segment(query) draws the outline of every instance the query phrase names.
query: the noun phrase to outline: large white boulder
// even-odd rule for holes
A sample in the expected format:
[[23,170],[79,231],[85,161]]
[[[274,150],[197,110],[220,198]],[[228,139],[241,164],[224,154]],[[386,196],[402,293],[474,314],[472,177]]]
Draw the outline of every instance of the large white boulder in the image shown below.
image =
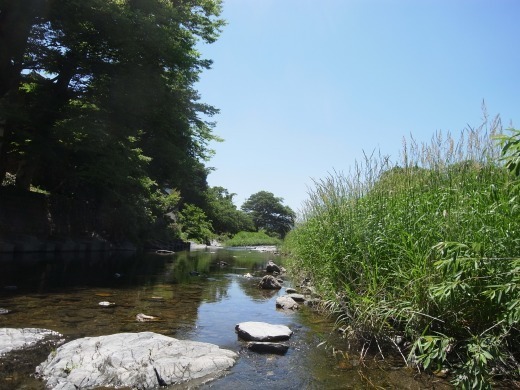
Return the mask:
[[180,340],[151,332],[123,333],[97,337],[88,337],[75,340],[61,346],[36,368],[36,374],[46,381],[47,388],[58,390],[92,389],[103,386],[148,389],[191,381],[195,384],[204,383],[220,375],[234,364],[238,354],[231,351],[222,349],[215,345],[206,343]]

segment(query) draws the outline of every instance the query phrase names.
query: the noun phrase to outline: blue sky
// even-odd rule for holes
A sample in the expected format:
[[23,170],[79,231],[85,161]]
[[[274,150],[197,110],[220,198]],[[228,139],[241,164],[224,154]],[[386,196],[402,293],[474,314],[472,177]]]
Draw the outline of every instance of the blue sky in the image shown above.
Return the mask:
[[520,90],[520,45],[518,27],[520,23],[520,0],[226,0],[223,15],[228,24],[215,44],[198,46],[203,56],[214,61],[212,69],[203,73],[197,87],[202,101],[221,109],[220,114],[213,118],[217,123],[214,132],[226,141],[210,145],[217,152],[207,165],[216,168],[208,177],[210,186],[221,186],[236,194],[235,203],[239,206],[252,194],[262,190],[270,191],[295,211],[299,210],[314,179],[324,178],[332,171],[346,172],[367,153],[377,150],[397,161],[404,137],[412,136],[419,141],[428,141],[438,129],[457,135],[467,126],[478,127],[482,121],[484,100],[490,116],[500,115],[505,128],[519,124]]

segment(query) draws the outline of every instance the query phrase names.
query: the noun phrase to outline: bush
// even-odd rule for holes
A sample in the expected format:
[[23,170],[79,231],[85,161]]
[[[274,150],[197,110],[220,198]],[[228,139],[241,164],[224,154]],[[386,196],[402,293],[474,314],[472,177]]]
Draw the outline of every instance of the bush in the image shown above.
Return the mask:
[[179,215],[179,222],[185,239],[190,240],[195,240],[196,242],[208,244],[213,236],[212,227],[203,210],[196,206],[191,204],[185,204]]

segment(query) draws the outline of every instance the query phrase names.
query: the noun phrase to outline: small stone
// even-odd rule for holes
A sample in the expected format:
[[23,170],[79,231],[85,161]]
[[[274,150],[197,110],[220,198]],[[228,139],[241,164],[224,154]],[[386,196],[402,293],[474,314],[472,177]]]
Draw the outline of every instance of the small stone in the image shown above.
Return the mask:
[[447,377],[449,373],[449,369],[445,368],[444,369],[440,369],[433,372],[433,374],[437,377],[441,378],[445,378]]
[[136,315],[136,320],[139,322],[149,322],[158,320],[158,318],[154,316],[146,315],[142,313],[140,313]]
[[102,301],[98,303],[98,305],[103,307],[107,307],[115,305],[115,303],[114,302]]

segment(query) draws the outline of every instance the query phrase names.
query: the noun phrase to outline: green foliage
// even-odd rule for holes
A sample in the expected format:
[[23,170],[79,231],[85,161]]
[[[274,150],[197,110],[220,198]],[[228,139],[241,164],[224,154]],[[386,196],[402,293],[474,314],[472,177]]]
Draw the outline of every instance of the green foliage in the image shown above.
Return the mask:
[[268,234],[272,234],[283,239],[293,226],[296,216],[293,210],[289,207],[283,205],[283,198],[275,197],[272,193],[265,191],[261,191],[252,195],[246,200],[242,206],[242,210],[250,215],[256,228],[265,230]]
[[511,134],[507,135],[500,135],[496,137],[499,141],[502,148],[503,159],[506,163],[506,167],[518,177],[520,177],[520,130],[514,129],[510,129]]
[[411,342],[410,361],[416,361],[426,368],[449,368],[454,382],[459,386],[469,388],[486,388],[492,382],[494,374],[518,378],[519,340],[519,299],[520,211],[516,194],[511,185],[510,167],[501,165],[500,150],[493,141],[494,134],[501,132],[499,119],[467,132],[457,141],[439,134],[428,144],[404,143],[401,165],[393,165],[387,157],[369,155],[349,175],[337,174],[317,182],[304,209],[303,219],[286,238],[284,250],[290,253],[290,268],[314,279],[321,294],[329,300],[329,307],[337,310],[339,322],[351,329],[354,336],[374,337],[384,341],[399,333]]
[[235,234],[241,231],[254,231],[254,225],[249,215],[242,211],[237,209],[233,201],[234,194],[228,192],[228,190],[222,187],[211,187],[206,192],[207,204],[206,208],[208,217],[211,220],[214,231],[218,234]]
[[233,247],[242,246],[259,246],[266,245],[273,246],[271,245],[279,246],[283,242],[279,239],[272,237],[268,235],[263,231],[257,232],[248,232],[242,231],[233,236],[231,239],[224,242],[225,246]]
[[179,215],[179,222],[186,239],[190,240],[194,240],[200,243],[209,243],[211,239],[214,235],[212,231],[212,227],[203,210],[196,206],[191,204],[185,204]]
[[518,205],[518,196],[520,192],[520,130],[514,129],[510,129],[510,135],[505,135],[503,134],[496,136],[497,139],[502,148],[502,160],[509,171],[513,173],[516,178],[512,183],[511,196],[511,202],[516,202]]
[[6,24],[2,24],[0,66],[0,121],[5,123],[5,133],[0,152],[0,183],[8,172],[16,177],[16,185],[27,190],[32,186],[52,194],[58,194],[89,205],[89,210],[97,210],[98,227],[108,239],[126,237],[138,241],[159,226],[158,221],[164,218],[162,193],[176,187],[185,202],[204,206],[208,169],[203,165],[212,154],[208,142],[220,140],[212,134],[213,123],[200,118],[208,118],[218,112],[215,108],[200,102],[195,86],[201,72],[211,67],[211,61],[202,58],[196,47],[198,41],[214,42],[225,23],[220,18],[221,0],[196,0],[188,2],[93,0],[26,1],[21,8],[18,1],[9,0],[0,3],[0,13]]

